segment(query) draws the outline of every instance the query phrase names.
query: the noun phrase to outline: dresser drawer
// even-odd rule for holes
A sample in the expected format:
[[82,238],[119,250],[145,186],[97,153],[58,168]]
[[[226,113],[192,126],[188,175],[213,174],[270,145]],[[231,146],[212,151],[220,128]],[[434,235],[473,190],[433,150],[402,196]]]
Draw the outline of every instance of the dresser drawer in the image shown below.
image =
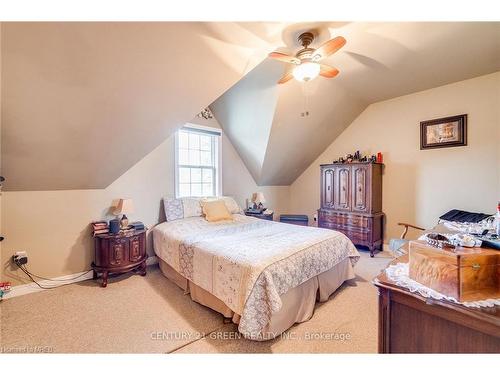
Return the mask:
[[367,242],[371,241],[371,234],[368,232],[364,232],[349,230],[342,229],[338,229],[336,230],[344,234],[355,244],[363,244]]
[[371,227],[370,218],[358,215],[346,214],[334,213],[330,213],[326,211],[319,211],[319,221],[322,222],[332,224],[341,228],[349,228],[358,229],[356,228],[367,230]]

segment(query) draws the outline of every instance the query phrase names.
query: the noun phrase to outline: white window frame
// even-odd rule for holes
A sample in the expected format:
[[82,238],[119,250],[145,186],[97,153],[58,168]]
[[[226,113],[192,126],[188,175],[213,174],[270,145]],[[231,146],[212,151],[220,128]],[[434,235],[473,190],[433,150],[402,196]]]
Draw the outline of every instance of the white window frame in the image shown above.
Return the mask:
[[174,158],[175,162],[174,166],[175,172],[174,183],[175,193],[175,197],[179,199],[179,162],[178,158],[179,152],[179,131],[192,129],[194,131],[198,130],[205,131],[219,134],[215,138],[216,145],[215,149],[218,151],[214,154],[216,170],[215,171],[215,195],[219,196],[223,195],[222,188],[222,131],[221,129],[209,127],[190,123],[188,123],[176,131],[175,136]]

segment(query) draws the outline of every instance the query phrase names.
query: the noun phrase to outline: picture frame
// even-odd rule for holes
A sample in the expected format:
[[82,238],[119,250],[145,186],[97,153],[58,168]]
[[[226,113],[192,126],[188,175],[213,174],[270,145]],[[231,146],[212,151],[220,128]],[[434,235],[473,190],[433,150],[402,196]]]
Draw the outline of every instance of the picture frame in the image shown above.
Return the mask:
[[420,149],[422,150],[448,147],[467,146],[467,114],[458,115],[425,121],[420,122]]

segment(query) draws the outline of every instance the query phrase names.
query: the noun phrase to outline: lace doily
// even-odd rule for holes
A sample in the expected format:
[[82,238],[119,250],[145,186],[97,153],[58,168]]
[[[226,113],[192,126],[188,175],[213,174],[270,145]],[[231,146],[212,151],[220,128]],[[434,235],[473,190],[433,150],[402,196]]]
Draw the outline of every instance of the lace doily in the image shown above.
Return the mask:
[[477,308],[486,307],[493,307],[496,305],[500,305],[500,299],[491,299],[465,302],[461,302],[452,297],[440,293],[417,282],[409,277],[409,263],[397,263],[397,264],[389,266],[385,271],[388,278],[399,286],[409,290],[409,291],[418,293],[424,297],[439,300],[446,300],[469,307]]

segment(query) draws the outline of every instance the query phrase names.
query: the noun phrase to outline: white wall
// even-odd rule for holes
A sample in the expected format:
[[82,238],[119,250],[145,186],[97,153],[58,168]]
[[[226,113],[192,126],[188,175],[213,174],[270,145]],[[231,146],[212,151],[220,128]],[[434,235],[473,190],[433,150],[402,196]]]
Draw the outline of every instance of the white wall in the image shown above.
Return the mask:
[[28,252],[29,261],[28,266],[32,272],[49,277],[53,277],[75,273],[88,269],[93,257],[93,240],[90,234],[89,222],[110,217],[109,210],[115,200],[122,197],[131,197],[135,204],[135,213],[128,216],[132,220],[141,220],[150,227],[157,223],[162,216],[160,209],[161,197],[173,192],[173,137],[170,137],[152,152],[105,189],[93,190],[36,191],[3,192],[2,219],[5,238],[2,249],[2,263],[4,270],[4,277],[15,284],[26,281],[23,274],[10,264],[10,258],[15,251],[24,250]]
[[[289,186],[258,186],[233,145],[223,131],[222,142],[222,178],[223,194],[233,196],[237,201],[241,207],[245,208],[246,200],[251,198],[253,192],[263,192],[266,199],[265,206],[271,208],[275,213],[275,220],[279,220],[279,214],[288,212],[289,194]],[[207,119],[196,117],[189,122],[196,125],[210,126],[216,128],[222,128],[215,118],[206,120]]]
[[224,195],[229,195],[234,197],[242,207],[245,207],[245,200],[250,198],[253,192],[263,192],[266,199],[266,206],[273,210],[275,214],[273,219],[278,220],[281,213],[288,213],[289,193],[289,186],[258,186],[231,143],[227,137],[223,134],[223,159],[222,163],[223,175],[223,191]]
[[[359,149],[363,154],[373,154],[379,151],[383,153],[385,166],[383,181],[383,209],[387,216],[386,239],[399,236],[401,231],[396,222],[410,222],[428,228],[433,226],[440,215],[452,208],[493,213],[500,196],[500,72],[443,86],[370,105],[322,154],[290,187],[290,210],[299,213],[306,213],[312,217],[319,207],[319,166]],[[468,145],[464,147],[445,148],[430,150],[420,150],[419,125],[420,121],[468,113]]]
[[[162,197],[174,194],[174,136],[171,136],[138,163],[121,176],[105,189],[90,190],[35,191],[3,192],[2,213],[3,230],[6,238],[2,245],[2,267],[5,278],[15,284],[27,282],[23,274],[10,264],[10,258],[15,251],[24,250],[28,252],[30,271],[49,277],[53,277],[75,273],[88,269],[93,257],[93,240],[90,234],[89,223],[94,220],[111,218],[109,210],[115,200],[122,197],[131,197],[134,201],[135,213],[127,216],[132,220],[141,220],[150,228],[165,219],[160,202]],[[283,211],[288,203],[288,187],[266,187],[258,188],[228,139],[224,135],[222,146],[223,161],[222,168],[224,195],[233,195],[242,206],[253,191],[259,190],[264,192],[269,201],[269,206]],[[217,121],[207,122],[201,119],[196,119],[191,122],[218,127]],[[148,234],[148,253],[153,254],[151,236]]]

